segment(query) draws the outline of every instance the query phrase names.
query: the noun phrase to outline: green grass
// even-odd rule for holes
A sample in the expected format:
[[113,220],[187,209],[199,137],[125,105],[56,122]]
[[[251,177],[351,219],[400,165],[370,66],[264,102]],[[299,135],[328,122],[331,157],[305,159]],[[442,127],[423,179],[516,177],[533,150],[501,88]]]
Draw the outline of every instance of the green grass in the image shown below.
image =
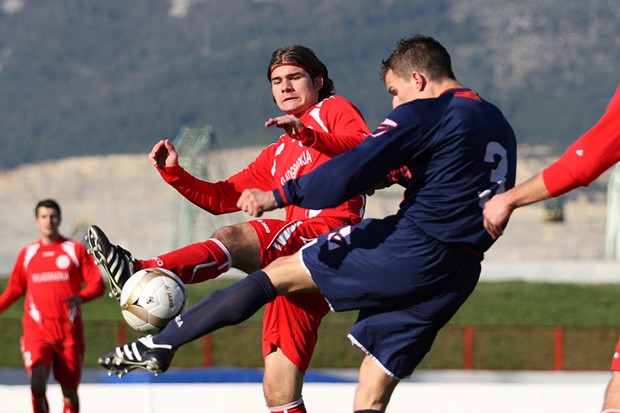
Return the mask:
[[[463,330],[467,325],[474,328],[474,368],[487,369],[553,369],[554,326],[564,327],[564,368],[574,370],[607,369],[620,330],[618,316],[620,312],[620,285],[587,285],[514,282],[482,282],[449,324],[440,332],[433,348],[419,367],[425,369],[458,368],[463,367]],[[210,356],[211,365],[225,365],[260,367],[262,363],[260,344],[262,311],[244,323],[217,331],[206,339],[202,338],[186,345],[176,355],[173,367],[201,367]],[[140,335],[124,325],[116,300],[103,297],[82,306],[87,338],[86,366],[95,366],[98,355],[116,346],[121,339],[132,340]],[[312,364],[316,368],[343,367],[358,367],[362,354],[349,344],[346,333],[356,317],[356,312],[331,313],[324,319]],[[0,345],[0,366],[21,366],[18,341],[21,334],[20,319],[24,311],[21,299],[0,316],[0,327],[4,332],[4,339]],[[228,285],[230,281],[214,280],[209,282],[188,287],[190,304],[194,304],[211,291]],[[4,289],[7,279],[0,279],[0,288]],[[211,352],[205,352],[205,348],[210,346]]]
[[620,327],[620,299],[620,284],[601,285],[597,284],[580,285],[574,284],[559,284],[515,282],[481,282],[469,299],[454,317],[451,324],[462,325],[503,325],[526,326],[553,326],[557,325],[591,327]]

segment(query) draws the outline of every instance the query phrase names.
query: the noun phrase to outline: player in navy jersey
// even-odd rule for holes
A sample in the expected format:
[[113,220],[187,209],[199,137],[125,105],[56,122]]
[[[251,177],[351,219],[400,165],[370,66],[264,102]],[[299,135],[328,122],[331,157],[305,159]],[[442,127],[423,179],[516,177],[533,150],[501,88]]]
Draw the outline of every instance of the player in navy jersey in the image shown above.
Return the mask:
[[360,372],[354,405],[355,412],[384,412],[399,380],[410,375],[429,350],[440,328],[444,326],[471,293],[478,281],[483,253],[494,243],[482,224],[482,207],[490,195],[514,186],[516,163],[516,143],[513,131],[499,109],[459,83],[454,76],[448,51],[433,38],[418,35],[401,40],[388,59],[381,64],[381,76],[392,99],[393,110],[370,137],[356,147],[327,162],[309,174],[287,182],[271,191],[248,189],[243,192],[238,203],[240,209],[258,217],[265,211],[292,204],[308,208],[334,206],[355,194],[375,188],[390,171],[405,165],[412,173],[397,214],[381,219],[367,219],[356,225],[347,225],[321,236],[294,255],[277,259],[265,268],[226,288],[210,295],[172,322],[158,335],[141,339],[102,356],[99,362],[111,372],[124,372],[139,367],[157,372],[166,370],[177,348],[185,343],[224,326],[241,322],[277,296],[309,291],[321,291],[334,311],[359,310],[359,315],[349,334],[352,343],[366,353]]

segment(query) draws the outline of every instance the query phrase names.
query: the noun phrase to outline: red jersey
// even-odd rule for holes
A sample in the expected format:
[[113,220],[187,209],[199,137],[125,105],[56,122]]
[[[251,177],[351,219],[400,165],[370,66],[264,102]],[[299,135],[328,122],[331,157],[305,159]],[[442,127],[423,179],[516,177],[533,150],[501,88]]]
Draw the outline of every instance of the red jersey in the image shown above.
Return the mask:
[[[29,318],[38,324],[42,324],[43,319],[72,319],[66,299],[78,293],[84,303],[103,294],[105,290],[100,271],[93,259],[87,252],[86,247],[76,241],[63,238],[58,242],[48,245],[44,244],[39,240],[24,247],[19,253],[9,280],[7,287],[0,297],[0,312],[4,311],[20,297],[25,294],[24,308],[25,312],[24,318]],[[73,317],[80,318],[79,311]]]
[[[314,105],[301,116],[300,120],[305,126],[304,130],[293,138],[283,133],[277,141],[261,151],[257,158],[244,169],[223,181],[212,183],[200,180],[194,177],[179,166],[158,168],[164,180],[176,189],[186,198],[203,209],[214,214],[221,214],[239,211],[236,204],[243,189],[256,188],[267,191],[289,180],[308,173],[338,154],[358,145],[370,132],[359,110],[345,98],[338,96],[331,96]],[[358,195],[336,207],[317,210],[310,210],[291,205],[285,208],[287,221],[300,220],[317,217],[336,217],[358,222],[363,214],[365,198],[361,195]]]
[[548,191],[554,198],[579,187],[588,185],[596,179],[604,172],[620,160],[620,85],[619,85],[602,118],[588,131],[568,147],[564,154],[552,164],[543,170],[542,174],[545,185]]

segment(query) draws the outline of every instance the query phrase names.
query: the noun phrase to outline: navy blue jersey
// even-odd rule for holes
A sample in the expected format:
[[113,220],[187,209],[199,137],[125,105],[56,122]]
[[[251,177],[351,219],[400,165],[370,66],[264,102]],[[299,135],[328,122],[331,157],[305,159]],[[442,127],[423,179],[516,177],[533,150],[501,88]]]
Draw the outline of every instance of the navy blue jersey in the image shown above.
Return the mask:
[[516,140],[513,130],[499,109],[466,88],[449,90],[436,98],[418,99],[399,106],[392,111],[372,135],[355,148],[336,157],[309,174],[285,183],[280,190],[273,190],[280,207],[290,203],[313,209],[335,206],[358,193],[375,187],[393,170],[406,165],[411,174],[398,214],[403,225],[415,225],[432,237],[442,242],[462,244],[482,253],[492,245],[493,241],[482,225],[482,207],[491,194],[504,191],[514,186],[516,167]]

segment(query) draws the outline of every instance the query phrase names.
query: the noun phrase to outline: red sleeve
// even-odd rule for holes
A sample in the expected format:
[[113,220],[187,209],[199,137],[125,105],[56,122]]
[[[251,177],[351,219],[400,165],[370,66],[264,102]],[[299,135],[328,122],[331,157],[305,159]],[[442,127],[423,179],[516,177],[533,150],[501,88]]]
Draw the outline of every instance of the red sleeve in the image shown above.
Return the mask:
[[[275,184],[275,179],[271,172],[274,165],[275,153],[280,143],[276,143],[270,145],[261,151],[254,161],[241,171],[228,178],[229,182],[239,189],[239,195],[244,189],[253,188],[264,190],[271,190]],[[239,196],[237,196],[234,201],[235,206]]]
[[18,255],[11,274],[6,288],[0,296],[0,313],[4,311],[9,307],[20,297],[25,293],[27,287],[26,284],[26,277],[23,268],[25,249],[22,249]]
[[[302,123],[306,124],[309,116],[315,122],[321,125],[328,125],[328,132],[315,128],[305,127],[295,138],[300,140],[304,146],[312,147],[320,152],[332,157],[356,146],[371,133],[363,117],[358,109],[349,101],[339,96],[332,96],[321,103],[304,115]],[[336,130],[339,133],[331,133]]]
[[157,169],[164,180],[188,200],[199,207],[215,215],[237,211],[236,202],[240,195],[240,191],[235,188],[234,185],[226,181],[213,183],[201,180],[191,175],[181,167],[177,166],[166,167]]
[[80,269],[85,287],[78,293],[84,303],[92,300],[104,294],[105,288],[99,268],[92,257],[88,254],[86,249],[83,245],[76,242],[76,251],[80,265]]
[[157,169],[164,180],[188,200],[204,210],[216,215],[239,211],[236,205],[242,191],[248,188],[271,189],[273,185],[273,178],[269,173],[272,167],[269,163],[274,145],[271,145],[260,153],[258,157],[244,169],[226,180],[213,183],[198,179],[179,166],[166,167]]
[[620,160],[620,84],[607,108],[606,112],[594,126],[567,148],[565,152],[560,158],[543,170],[543,180],[548,191],[554,198],[581,186],[587,186],[596,179],[604,172]]

